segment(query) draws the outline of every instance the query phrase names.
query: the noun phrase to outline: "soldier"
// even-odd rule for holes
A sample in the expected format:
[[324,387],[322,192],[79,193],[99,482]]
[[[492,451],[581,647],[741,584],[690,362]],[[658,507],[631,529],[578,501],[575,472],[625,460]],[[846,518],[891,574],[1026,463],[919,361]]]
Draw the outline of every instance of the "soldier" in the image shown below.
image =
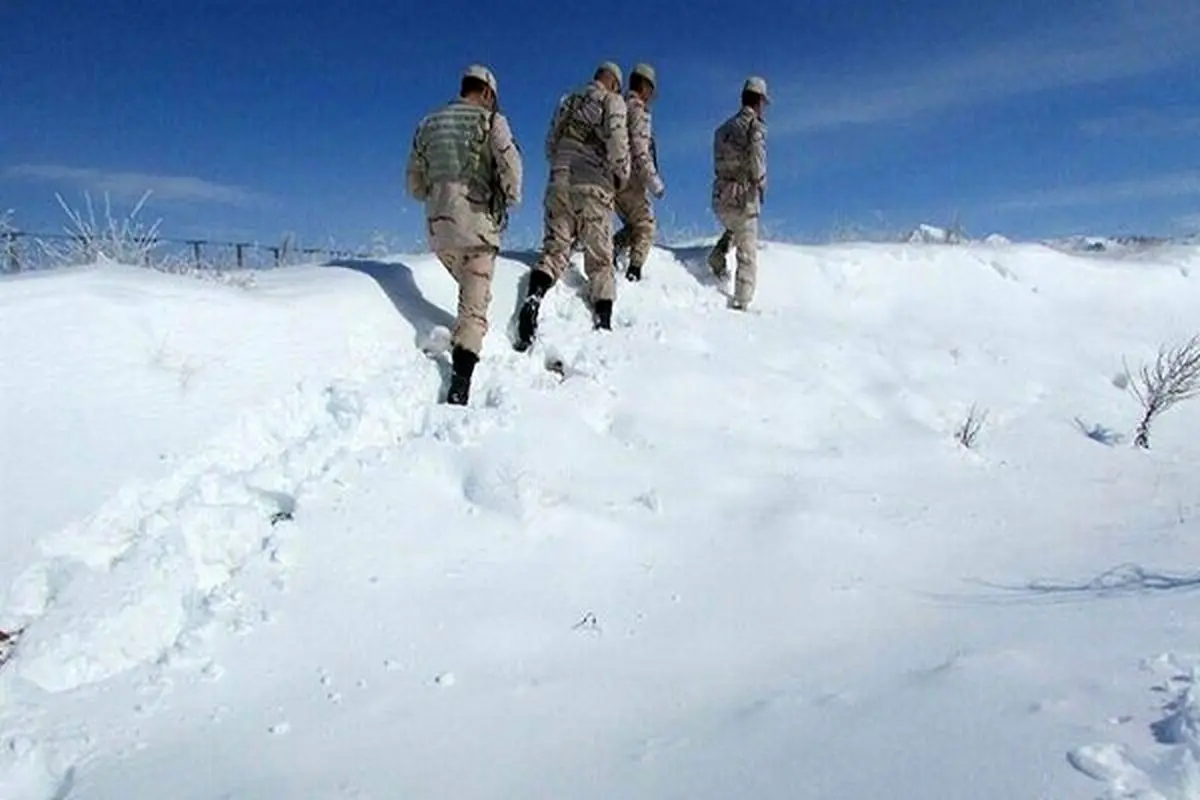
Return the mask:
[[631,181],[616,197],[616,210],[624,225],[614,238],[614,268],[618,254],[628,247],[630,251],[629,261],[625,276],[629,281],[640,281],[644,265],[655,236],[656,222],[648,193],[661,200],[666,190],[658,169],[655,144],[649,107],[656,92],[656,76],[654,68],[647,64],[638,64],[632,71],[626,100],[628,112],[629,145],[631,161]]
[[521,203],[523,164],[507,118],[498,110],[497,82],[489,68],[474,64],[462,73],[460,97],[425,117],[416,130],[407,164],[407,187],[411,196],[425,204],[429,245],[458,285],[457,319],[452,341],[452,373],[446,403],[466,406],[473,372],[488,328],[488,313],[492,297],[491,285],[502,233],[507,227],[508,209]]
[[530,275],[527,294],[518,315],[518,335],[514,347],[521,352],[529,348],[536,333],[540,301],[568,267],[572,246],[577,243],[583,248],[595,329],[610,330],[615,289],[612,267],[612,217],[615,195],[630,179],[629,145],[625,102],[620,93],[622,76],[618,65],[607,61],[597,69],[591,82],[562,98],[551,121],[546,140],[546,154],[550,164],[550,175],[545,194],[544,238],[541,256]]
[[740,111],[721,125],[714,135],[714,159],[715,175],[712,187],[712,206],[725,231],[709,255],[708,264],[718,279],[724,280],[727,274],[726,260],[730,244],[737,249],[737,270],[731,308],[745,310],[753,299],[756,284],[758,220],[767,185],[765,108],[770,101],[765,80],[759,77],[751,77],[744,83]]

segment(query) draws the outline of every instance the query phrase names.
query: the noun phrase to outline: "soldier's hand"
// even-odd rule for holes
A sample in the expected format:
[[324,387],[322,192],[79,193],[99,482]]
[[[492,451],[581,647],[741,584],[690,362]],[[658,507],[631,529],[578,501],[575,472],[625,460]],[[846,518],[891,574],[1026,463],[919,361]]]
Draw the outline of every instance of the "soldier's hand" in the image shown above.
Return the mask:
[[648,187],[652,195],[656,198],[661,199],[665,194],[665,185],[661,177],[655,176],[650,186]]

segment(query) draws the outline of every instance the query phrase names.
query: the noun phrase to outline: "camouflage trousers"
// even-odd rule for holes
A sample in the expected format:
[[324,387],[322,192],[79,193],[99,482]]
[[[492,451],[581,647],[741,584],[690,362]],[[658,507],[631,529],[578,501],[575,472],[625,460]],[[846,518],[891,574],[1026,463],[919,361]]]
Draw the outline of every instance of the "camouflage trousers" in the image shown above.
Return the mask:
[[488,330],[488,313],[492,297],[491,288],[497,251],[491,248],[475,248],[467,250],[442,250],[435,253],[458,285],[457,319],[453,335],[453,344],[478,355],[481,351],[484,339]]
[[710,254],[708,261],[713,273],[723,278],[727,271],[726,263],[729,247],[736,249],[736,270],[733,302],[743,308],[749,305],[754,297],[757,279],[758,212],[732,211],[722,211],[717,215],[726,231]]
[[616,211],[624,224],[614,238],[614,249],[618,255],[626,248],[630,249],[629,264],[643,266],[647,259],[656,233],[656,221],[653,210],[652,204],[643,187],[631,187],[617,194],[615,200]]
[[547,188],[544,201],[545,213],[542,253],[534,269],[548,274],[553,282],[557,282],[569,265],[572,245],[579,243],[584,253],[584,266],[589,286],[589,294],[592,301],[616,299],[612,267],[612,216],[614,199],[612,192],[597,186],[572,186],[565,183],[552,181]]

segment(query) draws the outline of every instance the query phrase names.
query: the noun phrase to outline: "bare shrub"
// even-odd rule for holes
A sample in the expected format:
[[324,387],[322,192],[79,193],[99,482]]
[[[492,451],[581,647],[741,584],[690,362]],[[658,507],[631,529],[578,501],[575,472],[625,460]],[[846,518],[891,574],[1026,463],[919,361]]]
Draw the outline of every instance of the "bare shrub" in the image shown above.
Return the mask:
[[[256,283],[254,275],[247,271],[219,269],[215,264],[190,260],[180,254],[162,250],[163,241],[159,237],[160,219],[146,225],[139,218],[151,194],[147,190],[124,218],[119,220],[114,216],[108,194],[104,197],[103,219],[98,219],[90,194],[84,192],[84,207],[83,211],[70,207],[57,192],[55,196],[71,223],[64,229],[66,235],[55,241],[38,241],[43,253],[53,262],[61,266],[78,266],[94,264],[101,257],[126,266],[143,266],[167,274],[191,277],[241,288],[252,288]],[[290,238],[284,242],[285,250],[291,247]]]
[[1195,335],[1181,345],[1171,347],[1161,346],[1153,364],[1144,364],[1136,375],[1131,374],[1129,389],[1142,406],[1144,413],[1136,431],[1135,446],[1149,450],[1151,426],[1156,419],[1172,407],[1190,398],[1200,395],[1200,335]]
[[988,414],[987,409],[979,410],[976,405],[972,404],[967,416],[955,433],[956,440],[964,447],[968,449],[973,449],[979,435],[986,421]]
[[103,221],[97,219],[90,194],[85,192],[85,212],[70,207],[58,193],[54,196],[70,221],[64,240],[41,243],[45,253],[60,264],[74,266],[94,263],[100,256],[126,265],[150,265],[154,251],[159,246],[158,231],[161,220],[145,226],[138,218],[151,192],[145,192],[126,217],[118,221],[113,215],[109,196],[105,193]]

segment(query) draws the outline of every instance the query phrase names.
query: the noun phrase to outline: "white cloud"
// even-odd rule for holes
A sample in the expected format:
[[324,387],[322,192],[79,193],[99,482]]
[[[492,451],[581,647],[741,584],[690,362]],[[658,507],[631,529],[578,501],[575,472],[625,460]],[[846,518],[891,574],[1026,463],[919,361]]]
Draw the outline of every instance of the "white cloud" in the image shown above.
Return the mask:
[[82,189],[105,193],[116,199],[136,200],[149,191],[155,200],[249,206],[260,205],[270,202],[270,197],[236,186],[217,183],[191,176],[161,175],[137,172],[109,171],[49,164],[22,164],[7,168],[3,174],[9,180],[28,180],[73,185]]
[[1190,0],[1107,0],[1092,7],[1088,17],[1073,24],[983,46],[976,50],[914,68],[902,69],[861,79],[835,80],[815,88],[803,85],[780,87],[773,133],[801,133],[897,121],[960,106],[966,106],[1049,89],[1095,84],[1150,74],[1200,56],[1200,4]]
[[1000,208],[1029,210],[1156,200],[1200,196],[1200,170],[1140,179],[1040,190],[1000,203]]

